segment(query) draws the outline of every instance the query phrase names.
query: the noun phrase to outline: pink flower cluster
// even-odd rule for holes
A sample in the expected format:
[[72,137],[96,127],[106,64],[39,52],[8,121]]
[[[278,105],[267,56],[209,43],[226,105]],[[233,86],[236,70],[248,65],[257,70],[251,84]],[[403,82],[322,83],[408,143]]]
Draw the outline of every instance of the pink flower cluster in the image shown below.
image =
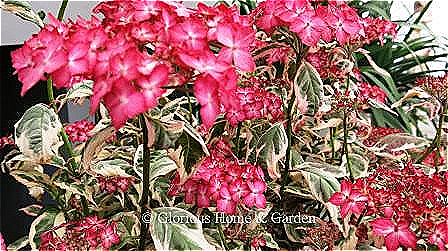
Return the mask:
[[386,99],[387,99],[387,95],[384,90],[377,86],[370,85],[369,83],[365,82],[359,82],[355,85],[357,85],[360,97],[367,99],[371,98],[381,103],[385,103]]
[[95,124],[85,119],[78,121],[68,125],[64,127],[65,130],[69,137],[70,141],[74,143],[77,142],[86,142],[92,136],[90,132],[95,126]]
[[[44,27],[38,34],[26,41],[25,45],[12,53],[13,64],[23,85],[22,95],[41,79],[45,79],[51,74],[56,87],[70,87],[72,83],[81,79],[90,79],[94,81],[94,93],[90,103],[93,112],[102,99],[110,111],[113,123],[116,128],[122,127],[126,120],[157,105],[159,97],[167,91],[163,87],[167,85],[176,86],[189,82],[195,82],[194,90],[197,98],[202,107],[201,113],[204,124],[210,127],[221,110],[222,105],[226,110],[236,104],[237,100],[233,98],[237,85],[237,69],[243,71],[254,71],[255,64],[249,52],[249,47],[255,39],[255,34],[248,17],[240,16],[236,7],[229,8],[222,4],[212,8],[200,3],[197,9],[188,9],[181,4],[161,1],[107,1],[99,4],[94,11],[106,17],[101,21],[94,17],[89,20],[79,19],[75,21],[60,22],[50,15],[51,22]],[[211,43],[219,49],[218,56],[210,48]]]
[[8,250],[6,249],[6,245],[2,235],[0,231],[0,251],[4,251]]
[[306,59],[317,71],[322,79],[329,79],[327,78],[336,79],[344,79],[346,75],[341,68],[334,64],[331,58],[332,58],[332,53],[328,51],[323,48],[320,48],[320,49],[314,52],[310,53],[308,53]]
[[[101,248],[108,249],[113,245],[120,244],[120,238],[117,231],[117,225],[114,221],[108,223],[106,219],[101,219],[96,216],[90,216],[80,221],[63,224],[41,234],[40,237],[41,239],[40,250],[80,250],[95,249],[101,245]],[[64,226],[66,229],[64,236],[60,238],[55,232],[55,230]]]
[[110,194],[114,193],[117,189],[121,190],[122,192],[126,192],[129,187],[134,181],[133,177],[102,177],[100,176],[96,178],[99,185],[101,191],[104,191]]
[[361,43],[365,44],[369,44],[373,41],[379,40],[381,44],[384,44],[385,40],[387,36],[395,37],[397,33],[397,29],[398,25],[388,20],[384,20],[379,18],[361,18],[359,23],[363,26],[364,35],[360,39]]
[[225,117],[233,127],[240,122],[247,120],[266,118],[273,123],[282,120],[283,118],[282,101],[280,97],[273,93],[267,91],[263,88],[255,86],[253,87],[245,87],[237,88],[236,94],[239,101],[239,105],[230,110],[226,113]]
[[185,202],[188,204],[194,204],[201,208],[206,208],[212,206],[212,202],[217,204],[217,212],[223,212],[227,214],[235,214],[237,211],[237,205],[240,204],[250,207],[264,208],[266,205],[266,199],[263,193],[266,191],[267,187],[262,169],[258,166],[255,166],[248,163],[242,163],[235,157],[230,148],[229,144],[221,139],[210,146],[210,156],[204,158],[190,178],[181,186],[180,186],[178,177],[174,180],[171,189],[171,195],[175,195],[177,190],[185,193]]
[[328,43],[336,39],[342,46],[351,41],[368,43],[379,38],[382,43],[386,34],[395,35],[397,26],[389,21],[385,21],[380,19],[364,18],[359,17],[355,9],[351,8],[343,1],[329,1],[327,5],[321,5],[322,1],[300,0],[267,0],[259,5],[256,10],[252,15],[255,16],[257,26],[266,31],[271,33],[277,26],[287,26],[291,31],[296,32],[303,43],[309,46],[316,46],[321,39]]
[[5,136],[0,138],[0,149],[1,149],[6,146],[8,145],[12,145],[16,143],[15,142],[12,135],[10,136]]
[[[401,169],[390,169],[386,167],[380,167],[372,174],[365,178],[356,180],[354,184],[347,181],[342,181],[341,192],[335,193],[329,201],[334,204],[341,207],[341,215],[344,219],[350,212],[358,215],[363,212],[367,215],[375,215],[376,219],[370,223],[375,233],[385,238],[385,244],[388,249],[397,249],[400,245],[412,248],[416,247],[417,238],[426,239],[429,243],[437,245],[440,249],[444,249],[448,244],[446,226],[448,212],[446,198],[448,194],[446,175],[442,172],[429,175],[409,163]],[[412,222],[420,227],[415,232],[409,228]]]

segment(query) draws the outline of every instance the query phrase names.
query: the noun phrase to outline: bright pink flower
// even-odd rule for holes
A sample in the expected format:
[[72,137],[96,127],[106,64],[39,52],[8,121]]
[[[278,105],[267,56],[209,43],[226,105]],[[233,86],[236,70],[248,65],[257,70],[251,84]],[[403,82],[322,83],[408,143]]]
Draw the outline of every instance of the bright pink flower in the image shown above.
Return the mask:
[[361,214],[364,209],[366,208],[366,204],[369,198],[358,190],[353,189],[353,184],[345,180],[341,181],[341,192],[337,192],[333,194],[333,196],[328,201],[337,206],[341,206],[341,217],[344,218],[351,212],[357,214]]
[[313,15],[314,11],[312,7],[309,2],[310,1],[305,0],[302,0],[298,1],[285,1],[281,4],[278,4],[278,6],[275,10],[275,15],[276,15],[282,20],[286,22],[293,22],[298,18],[299,18],[304,15]]
[[232,195],[232,198],[233,200],[238,202],[242,198],[243,198],[248,195],[250,191],[248,186],[246,185],[248,184],[243,183],[242,180],[238,180],[233,182],[229,184],[229,189]]
[[225,185],[223,186],[222,186],[220,191],[221,199],[220,198],[217,202],[217,211],[226,213],[227,214],[235,214],[236,212],[236,202],[232,200],[232,197],[226,185]]
[[107,107],[110,109],[111,113],[112,122],[115,128],[119,128],[123,126],[128,118],[131,118],[145,111],[146,111],[145,100],[143,93],[138,90],[138,89],[125,79],[120,79],[114,82],[114,87],[111,92],[104,96],[104,101]]
[[437,225],[432,233],[429,238],[429,243],[436,245],[437,245],[440,250],[446,250],[446,249],[448,245],[448,237],[447,224],[448,223],[444,222]]
[[265,182],[261,180],[256,179],[251,181],[247,183],[250,190],[250,193],[246,196],[245,196],[243,201],[246,206],[251,207],[255,206],[258,208],[265,208],[266,204],[266,199],[263,193],[265,192],[267,187]]
[[331,6],[328,12],[329,15],[325,17],[325,20],[329,26],[333,28],[335,33],[336,38],[340,45],[345,45],[350,39],[358,36],[362,28],[358,20],[358,16],[353,16],[350,10],[341,10],[339,7]]
[[217,38],[220,43],[227,47],[221,49],[220,56],[227,61],[234,63],[236,67],[243,71],[253,72],[255,68],[255,63],[249,51],[249,47],[253,42],[255,38],[255,34],[253,30],[249,28],[242,27],[238,25],[234,24],[219,23],[217,27]]
[[394,223],[391,219],[382,218],[378,218],[371,223],[374,233],[384,237],[385,241],[386,248],[395,250],[401,245],[408,248],[416,248],[416,236],[414,232],[409,228],[409,222],[405,221],[399,221],[398,223]]
[[207,28],[201,23],[195,20],[182,23],[178,24],[173,27],[170,32],[171,38],[174,43],[178,43],[179,47],[184,49],[187,51],[191,50],[196,51],[208,49],[207,46],[208,46],[206,38],[207,38]]
[[70,140],[72,143],[79,142],[85,142],[92,136],[90,132],[95,126],[94,123],[88,121],[88,120],[84,119],[79,121],[78,121],[64,127],[65,130],[68,135]]
[[102,247],[107,249],[111,247],[114,243],[115,245],[120,243],[120,239],[117,233],[117,227],[115,222],[111,222],[110,224],[101,230],[99,235],[101,240]]
[[218,91],[219,85],[217,81],[209,75],[201,76],[195,81],[194,89],[195,95],[201,105],[201,117],[205,126],[209,128],[214,124],[216,117],[220,114]]
[[5,242],[2,236],[1,231],[0,233],[0,251],[7,251]]
[[297,32],[300,38],[303,43],[309,46],[315,46],[320,39],[322,33],[330,33],[326,23],[318,16],[313,14],[302,15],[297,18],[291,25],[290,29],[295,32]]
[[199,208],[208,208],[210,205],[210,200],[208,194],[208,188],[206,184],[200,184],[197,191],[196,204]]
[[231,67],[221,59],[218,58],[212,53],[208,51],[197,55],[192,55],[181,53],[179,56],[183,63],[197,70],[202,73],[210,75],[217,80],[221,79],[223,77],[223,73]]

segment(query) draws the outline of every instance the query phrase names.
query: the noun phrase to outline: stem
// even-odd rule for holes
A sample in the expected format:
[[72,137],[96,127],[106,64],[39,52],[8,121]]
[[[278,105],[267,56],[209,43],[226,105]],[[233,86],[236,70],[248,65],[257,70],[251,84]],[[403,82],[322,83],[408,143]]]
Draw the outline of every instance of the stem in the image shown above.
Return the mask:
[[333,162],[335,158],[335,154],[334,139],[334,132],[335,128],[331,127],[330,128],[330,138],[331,154],[331,161]]
[[226,242],[226,238],[223,231],[222,226],[221,224],[218,224],[218,228],[221,240],[224,246],[224,248],[226,251],[229,250],[229,249]]
[[[76,164],[74,161],[73,156],[74,158],[75,154],[72,147],[72,143],[71,143],[67,134],[64,128],[62,128],[60,132],[62,139],[64,143],[64,148],[65,148],[68,155],[68,163],[72,171],[74,175],[75,174]],[[51,77],[49,77],[47,81],[47,92],[50,105],[54,110],[57,115],[59,113],[58,112],[56,104],[54,103],[55,99],[54,97],[53,86]]]
[[416,164],[420,164],[432,151],[432,150],[436,148],[436,153],[435,164],[436,170],[438,165],[438,160],[440,156],[440,144],[443,124],[446,114],[445,114],[447,107],[446,109],[446,105],[442,110],[442,111],[439,117],[439,121],[437,129],[436,135],[428,149],[425,152],[416,162]]
[[235,154],[236,152],[237,157],[239,157],[240,147],[240,140],[241,126],[241,122],[239,122],[237,127],[236,138],[236,149]]
[[[420,22],[424,15],[427,11],[431,4],[432,4],[433,0],[432,0],[428,2],[424,7],[417,18],[414,22],[414,24],[418,24]],[[414,30],[414,27],[411,27],[407,34],[406,33],[404,40],[402,41],[406,42],[407,41]]]
[[282,177],[282,182],[280,192],[282,194],[286,185],[288,184],[289,178],[290,161],[291,150],[292,142],[292,114],[291,114],[295,99],[295,95],[294,90],[288,103],[288,106],[286,114],[287,116],[287,126],[286,131],[288,139],[288,144],[286,152],[286,162],[284,171]]
[[[348,137],[347,120],[347,114],[345,110],[344,112],[343,124],[344,130],[344,153],[346,157],[347,165],[347,170],[349,174],[351,179],[353,179],[351,172],[351,164],[349,159],[348,144]],[[342,158],[341,159],[342,161]]]
[[367,212],[367,208],[365,208],[359,217],[355,226],[357,228],[360,224],[361,223],[364,216]]
[[193,121],[193,109],[190,97],[189,92],[185,92],[186,94],[189,106],[190,119],[190,123],[194,122]]
[[65,11],[66,8],[68,3],[68,0],[63,0],[60,6],[58,13],[58,20],[60,20],[60,22],[63,18]]
[[[149,191],[150,159],[150,149],[148,143],[148,130],[145,121],[144,115],[142,113],[139,117],[141,126],[143,130],[143,187],[142,198],[140,202],[141,213],[143,216],[147,211],[147,207],[149,195]],[[148,225],[141,220],[141,229],[139,243],[139,250],[144,250],[145,246],[145,242],[148,229]]]

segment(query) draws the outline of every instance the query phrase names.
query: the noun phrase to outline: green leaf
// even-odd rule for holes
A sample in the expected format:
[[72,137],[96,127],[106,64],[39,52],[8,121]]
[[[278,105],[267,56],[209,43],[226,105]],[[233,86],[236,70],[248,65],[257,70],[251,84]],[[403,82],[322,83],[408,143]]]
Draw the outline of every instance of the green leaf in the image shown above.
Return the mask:
[[[368,168],[369,164],[368,160],[357,154],[349,154],[350,168],[350,173],[354,179],[365,177],[367,176]],[[342,160],[341,168],[342,168],[347,171],[347,160],[346,155],[343,155]]]
[[21,152],[26,156],[39,161],[43,158],[50,157],[57,154],[57,150],[61,144],[59,139],[58,134],[62,128],[62,126],[56,113],[44,104],[37,104],[27,110],[19,121],[15,125],[15,141]]
[[[297,167],[297,168],[301,175],[301,177],[297,175],[291,175],[291,179],[295,180],[303,178],[308,186],[314,198],[322,203],[326,203],[331,197],[334,193],[340,190],[340,184],[336,177],[341,177],[345,176],[345,171],[339,169],[332,166],[328,164],[321,164],[310,162],[306,162]],[[319,168],[320,164],[322,167],[327,166],[324,168]]]
[[28,239],[32,250],[36,250],[39,246],[41,241],[39,236],[44,232],[53,228],[54,227],[64,223],[65,221],[63,212],[59,212],[55,210],[50,210],[45,212],[38,217],[32,222],[29,233]]
[[91,170],[95,173],[103,176],[106,177],[118,176],[123,177],[131,177],[131,175],[127,174],[127,171],[133,168],[127,161],[120,159],[114,159],[110,160],[106,160],[100,161],[96,163],[91,166]]
[[273,180],[277,179],[281,177],[280,171],[278,165],[279,160],[285,157],[288,144],[288,138],[282,123],[279,122],[275,124],[262,135],[258,141],[256,145],[256,156],[257,162],[261,161],[266,165],[269,175]]
[[266,242],[266,247],[268,247],[272,249],[278,250],[279,248],[278,244],[275,241],[270,233],[264,232],[263,235],[264,239]]
[[93,95],[93,81],[87,80],[80,82],[73,85],[73,87],[68,90],[65,98],[69,100],[74,99],[85,98],[89,97]]
[[310,64],[304,61],[298,69],[296,75],[294,79],[294,90],[297,96],[306,97],[307,101],[308,101],[309,111],[313,114],[318,111],[318,109],[321,105],[324,94],[324,86],[319,74],[315,68]]
[[25,247],[29,244],[29,237],[27,236],[23,236],[23,237],[8,245],[7,250],[19,250]]
[[150,189],[152,192],[152,199],[158,201],[161,205],[166,206],[173,206],[175,197],[169,196],[168,193],[169,189],[171,185],[171,181],[167,178],[163,177],[156,177],[150,184]]
[[31,4],[27,1],[17,1],[7,0],[5,1],[1,1],[0,4],[2,10],[10,12],[15,15],[16,15],[22,19],[32,22],[39,26],[40,28],[44,28],[44,24],[41,19],[32,9],[32,8]]
[[[201,223],[198,218],[189,212],[180,208],[168,207],[164,207],[162,208],[157,208],[153,209],[151,217],[151,225],[150,232],[155,246],[157,250],[216,250],[213,246],[207,242],[203,234]],[[171,222],[167,223],[169,219]],[[174,223],[179,222],[181,223]]]
[[[177,169],[177,165],[168,155],[166,150],[152,150],[150,156],[150,165],[149,169],[150,169],[149,181],[152,181],[156,177],[165,175],[172,171]],[[142,180],[143,178],[143,145],[139,145],[135,154],[134,159],[134,171],[139,175]]]
[[374,145],[371,150],[378,154],[379,153],[390,153],[402,151],[419,148],[423,147],[429,144],[430,142],[424,138],[413,136],[403,133],[388,135],[383,138]]
[[41,213],[43,207],[40,205],[35,204],[19,209],[19,211],[21,211],[30,216],[36,217],[37,216]]

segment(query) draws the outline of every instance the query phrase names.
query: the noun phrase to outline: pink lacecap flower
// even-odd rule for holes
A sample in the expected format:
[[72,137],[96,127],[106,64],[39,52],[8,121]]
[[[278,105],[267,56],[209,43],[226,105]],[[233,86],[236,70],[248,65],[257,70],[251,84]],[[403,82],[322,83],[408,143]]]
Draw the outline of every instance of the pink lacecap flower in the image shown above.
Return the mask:
[[374,220],[371,224],[373,228],[374,233],[378,235],[383,236],[385,240],[385,244],[388,249],[396,249],[401,246],[409,248],[416,248],[416,241],[417,241],[415,233],[409,228],[409,222],[405,221],[399,221],[395,223],[390,219],[383,218],[379,218]]
[[341,183],[341,192],[337,192],[333,194],[333,195],[329,200],[329,202],[337,206],[341,206],[341,215],[343,219],[350,213],[361,214],[366,207],[367,202],[369,198],[359,190],[354,187],[349,181],[343,180]]

